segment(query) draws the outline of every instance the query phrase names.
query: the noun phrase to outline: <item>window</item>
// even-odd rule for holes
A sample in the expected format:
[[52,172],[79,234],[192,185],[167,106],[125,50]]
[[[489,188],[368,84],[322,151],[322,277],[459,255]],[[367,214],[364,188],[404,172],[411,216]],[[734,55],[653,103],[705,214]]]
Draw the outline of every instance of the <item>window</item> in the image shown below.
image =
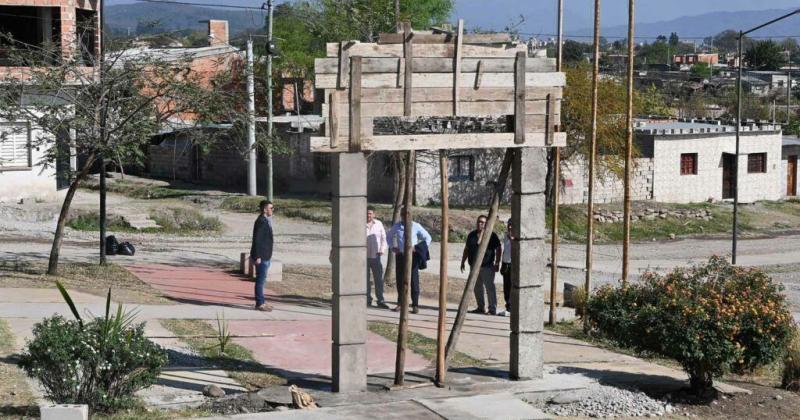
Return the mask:
[[31,158],[29,144],[29,129],[27,123],[5,123],[0,125],[0,170],[5,169],[26,169],[31,167]]
[[697,153],[688,153],[686,154],[681,154],[680,167],[680,171],[681,175],[697,175]]
[[0,9],[0,33],[10,36],[13,41],[6,39],[0,41],[0,66],[18,65],[19,57],[15,58],[13,52],[18,49],[24,49],[31,45],[33,49],[44,48],[53,55],[36,59],[43,59],[48,64],[54,64],[61,55],[56,45],[60,43],[61,35],[60,7],[3,6]]
[[766,173],[766,153],[753,153],[748,155],[748,173]]
[[474,181],[474,175],[475,169],[474,156],[468,155],[460,155],[458,156],[453,156],[449,157],[449,181]]

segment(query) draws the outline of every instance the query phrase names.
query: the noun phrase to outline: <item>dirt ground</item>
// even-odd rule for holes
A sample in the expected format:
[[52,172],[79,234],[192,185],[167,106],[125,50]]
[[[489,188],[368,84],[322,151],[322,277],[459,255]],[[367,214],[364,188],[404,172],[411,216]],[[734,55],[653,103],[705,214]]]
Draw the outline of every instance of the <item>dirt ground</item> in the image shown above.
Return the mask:
[[745,382],[731,382],[731,384],[752,391],[752,395],[723,396],[708,404],[697,404],[675,403],[676,412],[667,418],[676,419],[682,418],[719,419],[768,419],[772,420],[795,419],[800,419],[800,394],[772,387]]

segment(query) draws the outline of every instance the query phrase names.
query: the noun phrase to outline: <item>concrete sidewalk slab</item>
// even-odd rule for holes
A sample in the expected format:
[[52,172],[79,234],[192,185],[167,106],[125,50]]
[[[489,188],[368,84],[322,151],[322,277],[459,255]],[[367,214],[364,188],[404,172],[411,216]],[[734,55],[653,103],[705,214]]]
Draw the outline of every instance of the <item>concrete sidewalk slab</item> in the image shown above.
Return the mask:
[[[55,287],[55,282],[52,288],[3,288],[0,294],[0,302],[5,303],[66,303],[62,295]],[[100,303],[105,304],[106,298],[73,290],[69,290],[70,296],[75,303]]]
[[[321,320],[273,321],[229,321],[230,332],[235,335],[252,335],[271,334],[271,337],[234,338],[235,342],[251,350],[258,362],[284,371],[327,376],[331,375],[331,359],[332,327],[330,318]],[[369,374],[394,372],[396,344],[376,334],[369,332],[367,336],[367,370]],[[415,371],[427,368],[430,364],[424,357],[407,351],[406,360],[406,370]]]
[[506,420],[527,419],[549,419],[553,417],[548,415],[510,393],[494,393],[496,394],[439,399],[424,399],[415,400],[442,417],[448,419],[502,419]]
[[294,410],[215,417],[207,417],[203,419],[212,420],[232,419],[243,420],[268,419],[273,420],[289,419],[294,420],[365,420],[379,418],[385,420],[397,419],[402,420],[416,419],[423,420],[429,419],[442,420],[441,416],[433,412],[420,403],[413,401],[402,401],[382,404],[360,405],[352,405],[336,407],[301,410]]

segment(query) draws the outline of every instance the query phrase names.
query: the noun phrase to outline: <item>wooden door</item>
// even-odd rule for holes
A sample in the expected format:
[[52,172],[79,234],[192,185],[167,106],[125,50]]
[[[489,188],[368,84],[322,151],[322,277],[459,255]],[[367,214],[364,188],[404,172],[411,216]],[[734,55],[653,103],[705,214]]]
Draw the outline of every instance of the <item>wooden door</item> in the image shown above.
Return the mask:
[[787,189],[786,196],[797,196],[797,155],[791,155],[788,157],[787,174]]
[[726,153],[722,155],[723,161],[722,197],[724,199],[730,199],[734,198],[735,185],[734,178],[735,155]]

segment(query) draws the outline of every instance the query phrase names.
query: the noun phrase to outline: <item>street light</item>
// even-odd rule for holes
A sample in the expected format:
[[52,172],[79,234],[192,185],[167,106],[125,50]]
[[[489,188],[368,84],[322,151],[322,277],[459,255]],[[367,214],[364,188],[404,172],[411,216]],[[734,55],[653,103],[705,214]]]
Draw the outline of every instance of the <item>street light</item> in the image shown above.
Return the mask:
[[732,246],[732,254],[731,263],[735,266],[737,255],[738,217],[738,207],[739,187],[738,183],[739,167],[740,139],[740,134],[742,122],[742,73],[743,59],[742,54],[743,36],[794,15],[800,13],[800,8],[789,13],[745,31],[740,31],[738,38],[738,64],[737,87],[737,107],[736,130],[735,159],[734,157],[734,196]]

